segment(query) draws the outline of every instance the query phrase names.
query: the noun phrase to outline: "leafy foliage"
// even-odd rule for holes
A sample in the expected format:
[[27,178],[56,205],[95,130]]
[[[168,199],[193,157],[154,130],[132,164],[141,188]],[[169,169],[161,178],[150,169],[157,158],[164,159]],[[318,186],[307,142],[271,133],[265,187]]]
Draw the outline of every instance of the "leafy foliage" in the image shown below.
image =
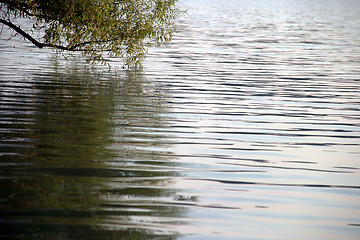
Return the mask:
[[[104,53],[107,52],[113,57],[120,57],[124,58],[127,65],[132,64],[137,64],[145,55],[148,47],[154,45],[158,45],[169,42],[174,28],[174,21],[180,12],[175,6],[176,0],[0,0],[0,22],[9,26],[39,47],[49,47],[62,50],[75,51],[81,51],[83,55],[87,56],[90,61],[104,61]],[[12,24],[12,19],[21,17],[34,20],[33,30],[44,33],[42,40],[44,42],[39,42],[26,33],[20,28],[16,29],[14,24]]]

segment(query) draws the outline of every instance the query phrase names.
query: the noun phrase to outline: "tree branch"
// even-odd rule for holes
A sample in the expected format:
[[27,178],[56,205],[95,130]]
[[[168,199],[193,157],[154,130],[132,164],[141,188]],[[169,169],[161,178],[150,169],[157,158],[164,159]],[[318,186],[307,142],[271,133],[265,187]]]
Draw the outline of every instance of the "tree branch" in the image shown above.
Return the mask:
[[24,31],[19,27],[13,24],[12,22],[4,20],[5,19],[0,19],[0,23],[2,23],[8,26],[13,29],[18,33],[20,34],[31,42],[36,46],[39,48],[43,48],[44,46],[44,44],[38,41],[31,36],[27,33]]
[[42,43],[43,47],[48,47],[62,50],[71,51],[85,51],[87,50],[81,49],[77,49],[73,47],[59,45],[53,44]]
[[[39,48],[47,47],[54,48],[62,50],[71,51],[89,51],[89,50],[81,49],[78,48],[78,47],[93,43],[94,42],[100,43],[104,42],[108,42],[106,41],[88,41],[79,43],[72,46],[65,46],[52,44],[42,43],[38,41],[31,36],[19,27],[12,23],[12,22],[2,19],[0,19],[0,23],[4,23],[3,24],[8,26],[13,29],[18,33],[20,34]],[[96,50],[90,50],[91,51],[98,51]],[[112,51],[110,50],[103,50],[106,51]]]

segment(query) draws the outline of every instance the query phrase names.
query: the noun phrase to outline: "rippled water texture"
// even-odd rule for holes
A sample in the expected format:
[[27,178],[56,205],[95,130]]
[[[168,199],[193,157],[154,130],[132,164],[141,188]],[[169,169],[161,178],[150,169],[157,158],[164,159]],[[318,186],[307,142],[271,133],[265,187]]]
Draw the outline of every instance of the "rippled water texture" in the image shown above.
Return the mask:
[[17,38],[0,42],[0,239],[298,239],[360,239],[360,229],[360,2],[355,0],[284,1],[216,0],[181,0],[179,7],[189,10],[178,22],[178,29],[170,46],[150,50],[142,70],[122,70],[109,72],[101,68],[89,69],[81,62],[61,60],[49,51],[37,49]]

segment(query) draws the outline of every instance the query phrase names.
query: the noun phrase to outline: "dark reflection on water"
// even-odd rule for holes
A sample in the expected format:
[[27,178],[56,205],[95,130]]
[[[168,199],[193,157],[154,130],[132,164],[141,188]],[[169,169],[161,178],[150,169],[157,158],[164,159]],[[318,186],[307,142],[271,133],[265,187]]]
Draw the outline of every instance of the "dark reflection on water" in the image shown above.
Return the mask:
[[175,236],[172,230],[167,225],[181,224],[181,218],[185,210],[180,206],[172,204],[180,195],[170,186],[173,178],[179,174],[172,169],[171,154],[168,150],[167,135],[156,130],[168,128],[167,105],[160,91],[142,78],[141,73],[127,71],[124,75],[110,77],[70,66],[66,69],[56,66],[48,66],[47,71],[28,76],[29,80],[24,83],[23,79],[17,80],[1,81],[1,117],[0,220],[1,230],[0,237],[26,239],[146,239]]

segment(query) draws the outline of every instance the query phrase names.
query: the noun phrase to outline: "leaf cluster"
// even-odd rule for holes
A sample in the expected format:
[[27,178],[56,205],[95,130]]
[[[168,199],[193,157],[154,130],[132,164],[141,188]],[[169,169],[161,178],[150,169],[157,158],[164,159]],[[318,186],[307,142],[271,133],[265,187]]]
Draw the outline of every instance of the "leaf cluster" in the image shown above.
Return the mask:
[[42,46],[71,51],[81,51],[91,62],[100,61],[104,61],[104,54],[107,53],[114,57],[120,57],[124,58],[127,65],[139,63],[144,57],[149,46],[163,44],[169,42],[174,29],[174,21],[180,12],[175,6],[177,0],[0,0],[0,8],[1,14],[0,18],[20,17],[34,19],[33,29],[44,33]]

